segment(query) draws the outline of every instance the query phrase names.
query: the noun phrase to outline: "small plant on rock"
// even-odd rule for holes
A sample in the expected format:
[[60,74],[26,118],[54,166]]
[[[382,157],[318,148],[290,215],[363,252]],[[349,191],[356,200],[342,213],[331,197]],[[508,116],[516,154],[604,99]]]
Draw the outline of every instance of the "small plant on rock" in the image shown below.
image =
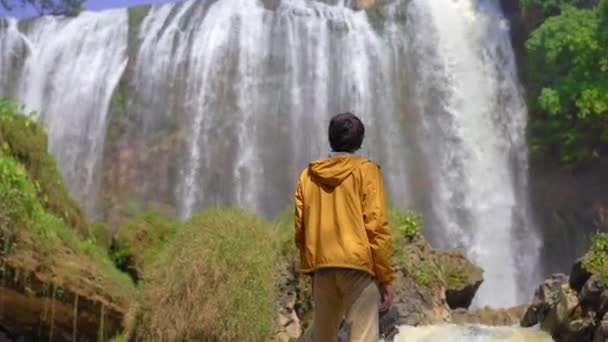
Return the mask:
[[395,228],[409,241],[413,240],[421,231],[422,227],[423,221],[422,215],[412,210],[409,210],[404,213],[400,212],[396,212],[397,218],[397,225]]

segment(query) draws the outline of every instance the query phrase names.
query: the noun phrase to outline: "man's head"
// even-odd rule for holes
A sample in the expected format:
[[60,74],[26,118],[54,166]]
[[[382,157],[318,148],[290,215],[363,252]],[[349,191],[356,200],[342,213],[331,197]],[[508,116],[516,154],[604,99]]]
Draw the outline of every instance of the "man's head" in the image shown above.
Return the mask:
[[329,126],[329,140],[331,148],[335,152],[345,152],[352,153],[360,149],[363,141],[365,129],[363,124],[359,118],[352,113],[346,112],[334,116],[331,120]]

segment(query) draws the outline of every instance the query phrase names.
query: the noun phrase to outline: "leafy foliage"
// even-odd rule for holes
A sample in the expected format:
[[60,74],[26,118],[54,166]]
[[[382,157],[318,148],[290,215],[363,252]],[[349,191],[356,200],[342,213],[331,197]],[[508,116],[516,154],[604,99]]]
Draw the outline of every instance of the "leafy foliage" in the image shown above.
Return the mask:
[[608,0],[602,0],[601,4],[591,9],[580,9],[566,6],[562,8],[561,14],[549,18],[532,33],[526,44],[528,55],[529,89],[531,115],[531,146],[534,153],[556,156],[565,163],[576,163],[604,155],[608,142],[608,16],[606,11]]
[[84,213],[77,203],[73,200],[67,191],[63,180],[58,170],[54,159],[47,151],[47,136],[44,130],[34,121],[37,113],[27,113],[25,107],[12,100],[0,98],[0,148],[3,154],[12,157],[24,167],[27,174],[32,179],[38,196],[43,206],[51,212],[63,218],[68,226],[73,228],[85,238],[88,234],[88,229]]
[[524,10],[531,10],[538,9],[542,11],[545,15],[558,14],[560,10],[571,6],[582,8],[592,7],[598,4],[598,0],[521,0],[520,3]]
[[409,241],[413,240],[421,231],[423,223],[422,215],[414,211],[410,210],[403,212],[395,210],[392,210],[391,213],[393,230],[397,231],[401,234]]
[[420,285],[424,289],[429,293],[433,292],[433,288],[440,280],[440,274],[438,271],[438,267],[430,261],[424,261],[422,263],[410,266],[409,272],[416,284]]
[[0,151],[0,234],[3,238],[6,245],[3,247],[7,248],[14,238],[17,231],[23,227],[31,224],[34,211],[36,208],[36,192],[33,185],[27,178],[24,169],[12,158],[4,157]]
[[584,268],[591,272],[600,276],[606,282],[608,282],[608,265],[607,261],[608,253],[608,233],[599,233],[594,237],[590,251],[586,255],[583,260],[583,264]]
[[24,7],[28,6],[32,8],[40,15],[63,15],[74,16],[79,14],[83,9],[83,5],[87,0],[0,0],[0,4],[5,10],[11,11],[17,7]]

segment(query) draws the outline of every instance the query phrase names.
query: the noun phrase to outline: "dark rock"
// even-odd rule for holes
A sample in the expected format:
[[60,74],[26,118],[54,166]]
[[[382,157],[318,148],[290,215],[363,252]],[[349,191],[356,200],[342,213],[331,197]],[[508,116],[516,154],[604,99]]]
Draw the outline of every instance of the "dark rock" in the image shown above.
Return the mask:
[[[608,298],[608,292],[605,285],[603,281],[599,276],[594,275],[589,278],[580,291],[580,299],[581,305],[585,311],[593,311],[598,312],[601,308]],[[603,312],[602,314],[599,316],[603,316]]]
[[591,276],[592,274],[583,267],[582,262],[583,258],[577,260],[577,262],[573,265],[570,276],[570,287],[576,291],[580,292],[582,288]]
[[524,327],[530,327],[540,323],[545,322],[550,315],[550,311],[554,308],[559,301],[560,297],[560,290],[564,284],[568,284],[568,276],[564,274],[554,274],[549,278],[536,290],[534,297],[533,302],[524,315],[520,323]]
[[608,341],[608,314],[605,314],[596,329],[594,336],[593,342],[603,342]]
[[569,285],[568,277],[562,274],[556,274],[544,282],[535,293],[534,303],[529,308],[521,322],[521,326],[528,327],[539,323],[541,329],[549,333],[556,342],[565,342],[604,341],[608,331],[608,322],[598,322],[598,317],[604,317],[608,301],[608,291],[600,276],[590,276],[581,289],[579,293]]
[[535,294],[534,302],[544,302],[550,305],[553,305],[557,303],[559,299],[559,292],[563,285],[569,283],[569,278],[567,274],[557,273],[559,274],[554,274],[548,279],[540,286]]

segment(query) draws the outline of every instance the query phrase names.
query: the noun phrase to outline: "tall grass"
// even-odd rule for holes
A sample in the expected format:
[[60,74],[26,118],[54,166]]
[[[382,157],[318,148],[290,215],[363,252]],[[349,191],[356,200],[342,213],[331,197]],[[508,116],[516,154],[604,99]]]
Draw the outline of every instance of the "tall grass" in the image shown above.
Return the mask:
[[276,257],[270,225],[261,218],[237,209],[210,209],[194,217],[183,225],[174,239],[145,274],[136,309],[134,328],[137,339],[143,341],[155,340],[178,341],[188,340],[227,341],[265,341],[271,336],[273,319],[276,312],[273,274]]

